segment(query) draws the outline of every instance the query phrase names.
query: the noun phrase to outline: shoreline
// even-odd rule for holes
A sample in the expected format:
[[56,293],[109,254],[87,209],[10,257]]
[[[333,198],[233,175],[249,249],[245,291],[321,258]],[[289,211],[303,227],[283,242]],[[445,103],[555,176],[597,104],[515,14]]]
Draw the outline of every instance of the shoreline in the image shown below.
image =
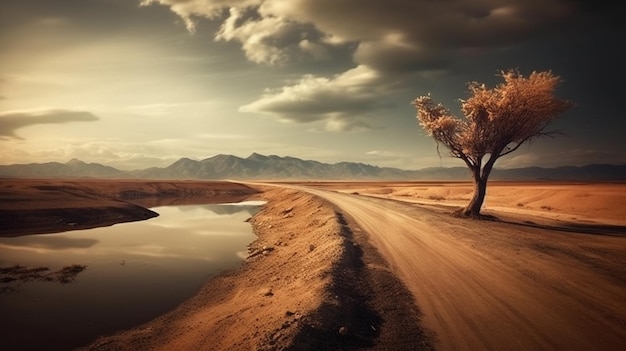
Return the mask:
[[410,294],[392,273],[386,263],[369,243],[364,232],[351,230],[353,224],[326,201],[306,193],[287,189],[261,188],[261,196],[268,202],[250,221],[258,238],[249,247],[249,257],[238,269],[221,273],[206,282],[197,295],[181,304],[178,308],[143,325],[109,336],[99,338],[92,344],[77,350],[145,350],[193,349],[230,350],[272,350],[295,349],[301,350],[375,348],[377,344],[394,345],[419,350],[432,350],[432,343],[422,328],[406,328],[406,325],[418,326],[420,315]]
[[40,180],[24,179],[4,179],[0,184],[0,192],[3,201],[0,202],[0,237],[11,237],[34,234],[48,234],[74,230],[108,226],[120,223],[145,220],[159,215],[148,208],[160,206],[205,203],[237,202],[257,194],[252,188],[237,183],[213,181],[153,181],[74,179],[68,180],[44,179]]
[[[208,199],[193,195],[198,191],[183,186],[183,192],[190,194],[182,202],[218,199],[223,202],[229,195],[252,199],[263,199],[268,202],[249,220],[257,237],[249,246],[248,257],[239,268],[221,273],[209,279],[196,295],[173,310],[145,324],[100,338],[77,350],[155,350],[209,348],[213,350],[271,350],[294,349],[302,350],[366,348],[372,350],[401,349],[434,350],[434,336],[423,326],[422,317],[413,296],[371,242],[369,236],[348,216],[327,200],[299,190],[263,185],[246,185],[224,182],[195,182],[193,186],[220,186],[222,191],[211,190],[213,194],[222,194]],[[79,205],[78,211],[90,211],[89,203],[100,201],[101,209],[104,202],[121,200],[98,196],[96,191],[77,193],[74,188],[70,202]],[[348,192],[406,202],[405,193],[367,193],[360,183],[355,183],[340,192]],[[182,198],[169,195],[159,198],[138,198],[133,201],[158,204],[162,200],[180,204]],[[152,184],[148,187],[153,194],[164,189],[171,195],[176,183],[166,182],[160,187]],[[442,213],[441,201],[437,200],[430,210]],[[109,189],[107,181],[90,181],[102,187]],[[68,191],[55,194],[67,196]],[[139,204],[122,202],[142,208]],[[542,219],[525,216],[528,220]]]

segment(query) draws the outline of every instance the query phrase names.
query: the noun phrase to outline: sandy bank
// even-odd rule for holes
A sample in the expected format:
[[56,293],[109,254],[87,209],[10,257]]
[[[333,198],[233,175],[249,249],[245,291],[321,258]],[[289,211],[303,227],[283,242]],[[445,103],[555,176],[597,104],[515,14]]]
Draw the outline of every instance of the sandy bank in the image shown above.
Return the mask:
[[247,186],[225,182],[163,182],[72,180],[5,180],[0,185],[0,193],[5,201],[0,205],[0,217],[3,235],[9,236],[56,232],[107,225],[150,217],[153,212],[141,206],[239,201],[250,197],[267,199],[268,204],[250,221],[258,238],[249,248],[250,255],[240,269],[222,274],[209,281],[196,296],[173,311],[143,326],[101,339],[84,349],[107,350],[169,349],[262,350],[299,349],[305,350],[370,348],[375,349],[380,345],[396,345],[413,349],[431,349],[423,331],[417,327],[405,328],[419,325],[419,314],[409,293],[392,273],[362,232],[330,204],[308,194],[291,190]]
[[364,233],[348,229],[347,220],[329,204],[309,194],[285,189],[264,188],[262,196],[269,202],[251,221],[258,239],[249,246],[249,257],[238,270],[221,274],[208,282],[197,295],[169,313],[139,327],[100,339],[82,350],[189,350],[193,349],[220,350],[300,350],[353,349],[365,347],[376,350],[379,345],[395,345],[400,349],[432,349],[429,340],[419,326],[419,314],[409,293],[390,272],[387,265],[369,244]]
[[241,201],[257,192],[244,185],[227,182],[178,181],[93,180],[89,179],[73,180],[49,180],[3,179],[0,184],[0,236],[14,236],[60,232],[70,230],[85,229],[147,219],[159,215],[146,208],[164,205],[233,202]]
[[[232,188],[226,182],[221,191],[229,196],[263,192],[253,196],[269,201],[250,221],[258,238],[250,245],[248,258],[239,269],[221,274],[207,282],[197,295],[167,314],[136,328],[98,339],[84,350],[160,350],[183,349],[238,350],[319,350],[323,349],[418,350],[433,349],[433,337],[424,331],[423,325],[432,326],[433,315],[446,325],[459,320],[462,312],[474,318],[476,309],[462,299],[466,297],[473,301],[477,293],[453,294],[460,303],[452,305],[453,298],[441,299],[440,294],[456,291],[461,280],[470,285],[482,279],[489,280],[504,262],[511,271],[503,277],[533,274],[550,276],[537,285],[521,278],[514,281],[525,289],[539,289],[545,301],[570,301],[581,286],[579,282],[595,281],[594,286],[583,292],[585,296],[595,295],[593,308],[604,308],[620,298],[603,293],[615,289],[615,282],[623,283],[623,226],[606,225],[605,218],[618,222],[623,211],[624,184],[539,184],[503,183],[491,188],[488,211],[515,217],[510,223],[470,221],[452,218],[448,207],[462,203],[470,185],[461,183],[431,183],[325,182],[306,185],[336,191],[327,194],[334,202],[298,190],[263,186]],[[216,189],[194,190],[193,186],[170,183],[132,182],[116,186],[95,182],[92,189],[79,194],[42,184],[31,184],[33,195],[72,199],[66,204],[84,209],[95,203],[102,207],[109,201],[136,206],[166,201],[173,204],[189,201],[205,202],[221,198]],[[538,229],[531,223],[560,218],[583,226],[580,232],[610,234],[607,230],[619,230],[618,236],[571,236],[568,231]],[[422,262],[412,269],[405,263],[434,253],[432,245],[404,241],[439,237],[447,239],[440,264],[430,266]],[[467,262],[479,258],[483,261],[493,256],[494,266],[477,274],[463,274],[447,280],[440,272],[446,265],[454,272],[471,267]],[[389,247],[397,246],[407,258],[395,252],[385,260],[372,245],[376,237],[385,238],[394,233],[402,234],[389,242]],[[450,252],[461,250],[471,251],[466,262],[458,264],[450,260]],[[575,305],[594,320],[607,315],[621,322],[620,311],[595,315],[586,308]],[[420,301],[451,304],[444,319],[441,306],[429,313],[428,304],[415,304]],[[475,333],[463,332],[453,339],[462,344],[475,338]],[[566,277],[561,280],[577,287],[567,294],[557,288],[564,282],[553,277]],[[354,219],[336,204],[344,200],[354,204],[351,208]],[[541,329],[540,317],[526,320],[530,328]],[[420,269],[435,275],[416,279],[415,275]],[[493,294],[514,283],[509,283],[492,286]],[[454,288],[438,289],[432,286],[452,283]],[[363,206],[376,206],[372,213],[360,211]],[[408,269],[402,284],[398,278],[404,267]],[[490,329],[485,331],[489,342],[494,338]],[[425,318],[415,307],[424,308]],[[55,203],[61,209],[64,200]],[[357,223],[368,229],[367,235]],[[555,331],[570,330],[560,326]],[[423,294],[434,294],[431,300]]]

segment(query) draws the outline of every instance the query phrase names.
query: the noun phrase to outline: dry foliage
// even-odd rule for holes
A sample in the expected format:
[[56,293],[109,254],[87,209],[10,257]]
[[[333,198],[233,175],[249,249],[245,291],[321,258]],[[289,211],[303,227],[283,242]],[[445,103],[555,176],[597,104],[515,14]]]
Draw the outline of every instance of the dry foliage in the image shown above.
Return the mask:
[[417,117],[422,127],[438,142],[446,146],[455,157],[468,160],[473,164],[478,164],[486,154],[490,154],[499,157],[515,151],[520,145],[534,137],[551,134],[543,131],[550,123],[569,107],[570,103],[554,96],[554,92],[561,79],[550,72],[534,72],[527,78],[514,71],[501,72],[504,82],[492,89],[487,88],[484,84],[473,82],[469,84],[469,90],[472,95],[468,100],[461,100],[465,120],[455,117],[443,105],[434,103],[430,96],[422,96],[413,101],[418,110]]
[[[545,130],[548,125],[571,106],[570,102],[556,97],[554,93],[561,80],[551,72],[533,72],[527,78],[514,70],[500,72],[504,82],[491,89],[480,83],[474,82],[469,83],[470,98],[460,101],[464,118],[458,118],[442,105],[433,101],[430,96],[420,96],[412,102],[417,107],[417,117],[421,125],[437,142],[449,149],[452,156],[463,160],[470,169],[475,183],[486,182],[496,160],[516,150],[523,144],[536,137],[555,134]],[[489,156],[483,167],[483,158]],[[477,199],[481,206],[483,199]],[[473,215],[479,214],[475,210]]]

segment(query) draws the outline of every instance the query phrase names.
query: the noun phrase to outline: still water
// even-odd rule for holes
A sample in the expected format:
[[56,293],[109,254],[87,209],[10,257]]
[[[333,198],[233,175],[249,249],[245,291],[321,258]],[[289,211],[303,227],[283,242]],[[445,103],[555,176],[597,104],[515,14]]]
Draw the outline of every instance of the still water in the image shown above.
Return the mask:
[[45,266],[55,270],[71,264],[87,265],[87,269],[79,274],[72,284],[63,284],[49,282],[29,282],[14,286],[16,291],[0,294],[0,342],[3,350],[66,350],[87,344],[98,336],[138,325],[170,310],[194,294],[209,277],[223,270],[237,267],[247,255],[247,245],[255,239],[251,226],[246,222],[260,207],[260,202],[244,202],[236,204],[173,206],[152,208],[161,216],[144,221],[86,230],[73,231],[57,234],[33,235],[11,238],[0,238],[0,267],[19,265],[29,267]]

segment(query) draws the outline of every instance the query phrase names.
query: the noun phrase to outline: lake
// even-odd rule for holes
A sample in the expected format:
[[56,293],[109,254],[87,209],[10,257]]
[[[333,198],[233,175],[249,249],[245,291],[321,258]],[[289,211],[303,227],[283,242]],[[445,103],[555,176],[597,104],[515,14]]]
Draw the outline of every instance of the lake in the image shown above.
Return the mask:
[[77,275],[74,283],[62,284],[55,282],[31,281],[20,284],[9,284],[13,291],[0,293],[0,342],[3,349],[18,350],[65,350],[85,345],[99,336],[135,326],[148,321],[172,309],[195,294],[210,277],[221,271],[236,268],[247,255],[247,245],[256,238],[246,220],[259,210],[262,202],[250,201],[234,204],[170,206],[151,208],[160,216],[145,221],[119,224],[114,226],[52,234],[23,236],[12,238],[0,238],[0,267],[19,265],[29,267],[45,266],[55,271],[72,264],[87,265],[86,269]]

